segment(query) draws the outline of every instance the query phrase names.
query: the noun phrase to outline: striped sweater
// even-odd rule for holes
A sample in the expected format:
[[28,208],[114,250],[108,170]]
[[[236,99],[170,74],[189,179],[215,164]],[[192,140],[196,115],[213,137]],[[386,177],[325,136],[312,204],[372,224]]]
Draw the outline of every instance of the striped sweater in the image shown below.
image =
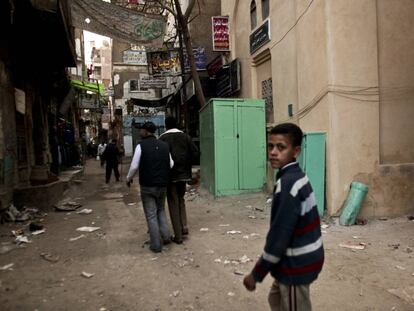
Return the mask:
[[261,282],[269,272],[279,282],[286,285],[300,285],[309,284],[315,280],[322,268],[324,260],[324,254],[320,226],[320,220],[313,191],[308,179],[296,162],[287,165],[280,169],[277,175],[277,180],[273,197],[270,229],[267,235],[265,247],[263,253],[252,271],[253,277],[257,282]]

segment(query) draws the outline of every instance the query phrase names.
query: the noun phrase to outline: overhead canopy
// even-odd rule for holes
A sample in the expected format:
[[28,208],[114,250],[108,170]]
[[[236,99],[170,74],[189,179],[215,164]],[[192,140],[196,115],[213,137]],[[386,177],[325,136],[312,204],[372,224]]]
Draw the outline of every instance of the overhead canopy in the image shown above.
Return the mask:
[[78,80],[71,80],[71,82],[72,86],[78,89],[80,89],[93,92],[96,93],[98,93],[103,96],[105,91],[105,88],[103,84],[87,82],[82,81]]
[[164,16],[147,14],[142,13],[100,0],[71,0],[72,22],[75,27],[113,38],[119,40],[158,48],[162,47],[166,28],[166,20]]
[[143,99],[131,98],[130,101],[131,101],[133,105],[145,107],[162,107],[167,105],[171,100],[174,94],[170,94],[160,99],[149,100],[147,99]]

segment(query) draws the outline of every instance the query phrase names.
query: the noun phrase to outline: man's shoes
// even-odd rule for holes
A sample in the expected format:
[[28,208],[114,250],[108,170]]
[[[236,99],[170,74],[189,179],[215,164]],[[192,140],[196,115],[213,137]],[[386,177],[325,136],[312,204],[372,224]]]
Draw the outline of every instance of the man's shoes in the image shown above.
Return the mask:
[[177,244],[182,244],[183,242],[183,240],[181,239],[177,239],[176,237],[172,237],[171,240],[173,242]]
[[151,247],[149,247],[150,250],[155,253],[161,253],[162,250],[160,249],[154,249]]
[[188,235],[189,233],[189,232],[188,228],[184,228],[183,230],[182,228],[182,234],[184,235]]
[[163,245],[167,245],[171,243],[171,239],[165,239],[167,240],[163,240]]

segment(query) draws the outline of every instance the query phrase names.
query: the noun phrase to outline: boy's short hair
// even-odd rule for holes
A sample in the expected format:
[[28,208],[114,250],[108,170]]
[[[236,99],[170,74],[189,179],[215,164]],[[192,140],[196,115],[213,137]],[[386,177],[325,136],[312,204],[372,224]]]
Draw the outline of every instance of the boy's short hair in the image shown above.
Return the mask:
[[173,116],[169,116],[165,118],[165,125],[167,129],[177,128],[175,127],[177,127],[177,123],[175,118]]
[[299,146],[301,146],[302,143],[303,133],[299,126],[296,125],[292,123],[284,123],[277,125],[270,130],[270,135],[276,135],[280,134],[283,135],[287,135],[290,139],[291,142],[294,147]]

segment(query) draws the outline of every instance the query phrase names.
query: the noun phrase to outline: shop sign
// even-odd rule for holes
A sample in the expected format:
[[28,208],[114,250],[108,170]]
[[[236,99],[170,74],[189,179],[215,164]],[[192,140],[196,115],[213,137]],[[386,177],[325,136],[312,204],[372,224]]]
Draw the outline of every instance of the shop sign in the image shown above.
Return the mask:
[[250,35],[250,54],[252,54],[261,47],[265,44],[270,41],[270,34],[269,19],[266,19],[263,24]]
[[141,78],[140,79],[140,88],[143,89],[166,89],[167,87],[167,81],[165,77],[159,77],[161,78],[153,77],[143,77]]
[[217,96],[223,97],[231,95],[240,90],[241,86],[240,69],[240,62],[237,58],[228,65],[220,69],[216,76],[216,84]]
[[206,66],[207,72],[210,77],[212,77],[216,75],[219,70],[223,67],[223,60],[221,55],[219,55]]
[[230,49],[230,42],[229,21],[229,17],[225,16],[213,16],[212,19],[212,33],[213,39],[212,37],[213,45],[213,51],[229,51]]
[[177,50],[171,50],[169,51],[163,51],[153,52],[147,53],[150,72],[150,74],[155,75],[176,75],[181,73],[181,67],[179,59],[179,54]]
[[129,50],[127,50],[123,52],[123,63],[137,65],[146,65],[148,64],[147,60],[147,56],[145,51]]

